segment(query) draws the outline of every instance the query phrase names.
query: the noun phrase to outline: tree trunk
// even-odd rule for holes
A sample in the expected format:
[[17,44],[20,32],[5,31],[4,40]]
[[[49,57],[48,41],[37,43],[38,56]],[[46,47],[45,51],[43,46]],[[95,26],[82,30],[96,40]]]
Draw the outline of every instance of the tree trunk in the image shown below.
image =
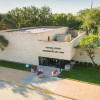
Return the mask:
[[93,49],[90,48],[85,50],[90,58],[93,64],[93,69],[95,69],[95,68],[94,55],[95,54],[93,50]]
[[95,69],[95,63],[93,59],[93,58],[90,57],[91,60],[93,64],[93,69]]
[[86,34],[89,35],[88,29],[86,25]]

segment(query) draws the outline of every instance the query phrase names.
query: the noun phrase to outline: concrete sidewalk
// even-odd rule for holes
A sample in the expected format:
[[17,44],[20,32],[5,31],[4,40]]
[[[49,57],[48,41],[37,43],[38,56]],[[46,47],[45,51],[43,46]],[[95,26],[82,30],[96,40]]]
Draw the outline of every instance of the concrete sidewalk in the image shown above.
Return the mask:
[[24,71],[10,68],[2,67],[0,65],[0,80],[2,80],[12,82],[16,82],[20,80],[28,74],[29,72]]
[[1,81],[0,79],[0,100],[71,100],[73,99],[63,97],[61,96],[56,95],[47,93],[40,91],[38,91],[34,89],[29,89],[29,88],[16,85],[10,82]]
[[93,85],[85,83],[74,81],[66,79],[56,78],[58,77],[52,77],[51,73],[53,69],[54,70],[60,70],[56,68],[46,67],[46,66],[44,67],[43,65],[42,69],[43,69],[45,73],[45,77],[43,78],[38,78],[36,73],[28,72],[14,69],[2,67],[0,67],[0,80],[3,80],[12,82],[16,82],[20,84],[23,84],[24,85],[38,88],[51,91],[59,95],[65,96],[71,98],[73,98],[79,100],[100,100],[100,86]]
[[53,92],[56,88],[62,79],[61,78],[53,77],[51,73],[53,69],[54,70],[58,70],[58,73],[60,73],[59,70],[59,68],[52,67],[46,66],[38,66],[38,69],[42,69],[44,73],[45,76],[42,78],[38,78],[37,73],[38,72],[33,73],[31,72],[24,77],[24,78],[17,82],[17,83],[22,84],[24,85],[33,87],[46,90],[51,91]]
[[100,86],[93,85],[80,82],[73,81],[71,80],[63,79],[55,90],[54,92],[61,95],[73,98],[79,100],[100,100]]

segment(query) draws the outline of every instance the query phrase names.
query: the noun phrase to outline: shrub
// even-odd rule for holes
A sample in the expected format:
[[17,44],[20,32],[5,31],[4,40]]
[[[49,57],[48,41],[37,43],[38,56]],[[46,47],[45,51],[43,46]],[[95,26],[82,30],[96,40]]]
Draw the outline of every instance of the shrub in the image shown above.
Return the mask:
[[93,64],[89,62],[88,65],[92,66],[91,65]]
[[85,62],[84,61],[84,65],[87,65],[89,63]]
[[75,64],[79,64],[79,61],[75,61]]
[[96,67],[99,65],[95,64]]
[[85,63],[81,62],[79,63],[82,65]]

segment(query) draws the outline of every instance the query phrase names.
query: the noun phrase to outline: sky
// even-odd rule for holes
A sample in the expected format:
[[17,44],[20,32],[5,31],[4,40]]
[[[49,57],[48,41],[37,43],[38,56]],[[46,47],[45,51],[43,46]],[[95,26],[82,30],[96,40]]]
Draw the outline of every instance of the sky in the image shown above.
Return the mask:
[[[52,12],[55,13],[67,13],[65,14],[70,13],[75,14],[80,10],[87,8],[91,8],[91,4],[92,0],[0,0],[0,13],[6,13],[11,10],[17,7],[21,8],[24,7],[31,6],[35,6],[39,8],[41,8],[41,6],[48,6],[50,7]],[[100,7],[100,0],[93,0],[93,5],[94,9],[96,7]]]

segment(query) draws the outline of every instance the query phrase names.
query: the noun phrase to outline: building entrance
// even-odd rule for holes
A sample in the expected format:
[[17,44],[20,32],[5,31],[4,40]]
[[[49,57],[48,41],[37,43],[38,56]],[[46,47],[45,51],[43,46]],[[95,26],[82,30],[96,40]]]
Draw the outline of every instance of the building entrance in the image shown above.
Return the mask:
[[66,60],[57,59],[53,58],[41,57],[39,57],[39,65],[48,66],[50,66],[64,69],[64,67],[67,62]]

